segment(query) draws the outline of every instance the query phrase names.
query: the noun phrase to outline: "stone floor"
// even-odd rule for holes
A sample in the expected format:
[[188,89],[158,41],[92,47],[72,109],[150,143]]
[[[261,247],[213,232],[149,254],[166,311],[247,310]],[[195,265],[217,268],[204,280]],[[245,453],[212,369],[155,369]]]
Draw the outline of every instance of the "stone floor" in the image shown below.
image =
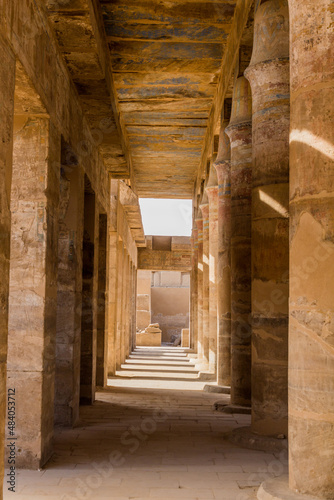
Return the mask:
[[[264,479],[286,473],[286,457],[263,452],[239,449],[222,438],[223,434],[231,429],[249,424],[250,417],[246,415],[226,415],[213,410],[213,403],[229,396],[201,392],[204,384],[197,379],[193,362],[182,349],[137,349],[119,373],[118,377],[109,381],[109,389],[98,392],[95,406],[82,408],[80,425],[74,429],[58,432],[56,436],[56,454],[42,471],[21,471],[18,476],[16,494],[5,490],[4,499],[27,499],[72,500],[76,499],[151,500],[187,499],[192,500],[240,500],[255,499],[257,488]],[[177,372],[179,376],[177,381],[174,376]],[[172,366],[174,371],[171,379]]]

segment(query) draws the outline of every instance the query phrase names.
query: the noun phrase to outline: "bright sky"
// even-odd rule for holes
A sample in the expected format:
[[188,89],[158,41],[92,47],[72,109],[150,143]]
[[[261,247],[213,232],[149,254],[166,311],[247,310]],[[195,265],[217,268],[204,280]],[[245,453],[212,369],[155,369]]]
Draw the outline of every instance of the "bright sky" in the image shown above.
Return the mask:
[[140,204],[145,235],[181,236],[190,236],[192,227],[192,200],[168,199],[154,199],[142,198],[139,200]]

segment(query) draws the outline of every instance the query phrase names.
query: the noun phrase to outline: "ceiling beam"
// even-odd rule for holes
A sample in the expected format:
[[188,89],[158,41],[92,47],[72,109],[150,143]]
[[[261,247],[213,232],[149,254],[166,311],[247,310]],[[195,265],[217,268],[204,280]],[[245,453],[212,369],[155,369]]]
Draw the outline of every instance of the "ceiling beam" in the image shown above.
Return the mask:
[[210,111],[206,133],[204,138],[200,165],[198,170],[197,177],[194,188],[194,197],[199,193],[200,186],[207,167],[207,163],[212,151],[212,146],[216,129],[216,125],[220,118],[225,96],[229,89],[230,85],[231,77],[235,68],[239,51],[238,51],[249,16],[254,0],[238,0],[235,11],[231,32],[228,39],[224,56],[222,62],[218,83],[214,99]]

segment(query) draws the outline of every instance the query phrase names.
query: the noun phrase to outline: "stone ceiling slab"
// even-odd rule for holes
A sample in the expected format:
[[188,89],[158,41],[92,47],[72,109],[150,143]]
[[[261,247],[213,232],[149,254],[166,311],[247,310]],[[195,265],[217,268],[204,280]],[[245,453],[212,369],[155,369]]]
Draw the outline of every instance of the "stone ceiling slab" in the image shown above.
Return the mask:
[[213,103],[222,62],[234,15],[236,0],[100,0],[112,65],[113,77],[122,118],[126,128],[138,195],[142,197],[191,198],[200,162],[209,113]]
[[209,146],[208,133],[217,117],[217,95],[222,96],[221,73],[231,39],[234,35],[237,12],[243,2],[235,0],[75,0],[59,5],[57,0],[46,0],[45,6],[69,71],[76,86],[84,111],[92,130],[102,130],[102,139],[98,137],[100,150],[106,166],[112,177],[130,179],[132,187],[140,197],[192,198]]

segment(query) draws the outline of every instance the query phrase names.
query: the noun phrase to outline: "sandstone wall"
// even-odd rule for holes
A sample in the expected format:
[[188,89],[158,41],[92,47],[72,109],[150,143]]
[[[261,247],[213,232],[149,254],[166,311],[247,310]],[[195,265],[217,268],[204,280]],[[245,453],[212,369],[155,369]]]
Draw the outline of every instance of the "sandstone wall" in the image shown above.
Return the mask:
[[151,322],[151,290],[152,272],[148,271],[138,270],[137,275],[137,306],[136,325],[137,329],[142,330],[146,328]]
[[147,270],[156,270],[181,271],[190,272],[191,268],[191,253],[190,238],[184,237],[174,237],[146,236],[146,248],[140,248],[138,252],[138,269]]
[[80,166],[76,166],[72,171],[61,175],[60,181],[59,226],[58,249],[58,274],[56,360],[55,403],[55,425],[73,425],[77,422],[79,415],[79,385],[81,333],[82,266],[83,229],[84,211],[84,172]]
[[[15,55],[0,33],[0,48],[3,62],[0,66],[0,134],[2,146],[0,152],[0,274],[1,278],[0,283],[0,299],[1,303],[0,320],[0,439],[0,449],[4,450],[5,416],[7,409],[6,376],[7,344],[8,320],[9,269],[10,249],[10,228],[11,224],[10,207],[11,180],[12,168],[12,149],[13,127],[14,99],[15,75]],[[0,492],[2,492],[3,477],[4,473],[4,464],[3,457],[0,460]]]
[[[6,369],[7,319],[10,226],[9,205],[11,199],[13,222],[11,228],[12,264],[11,268],[8,365],[8,385],[17,389],[17,436],[21,446],[17,456],[17,466],[39,468],[53,455],[53,424],[73,425],[78,419],[80,383],[83,397],[93,402],[97,375],[100,384],[106,384],[107,364],[113,371],[115,324],[117,298],[121,293],[124,304],[129,304],[120,320],[126,347],[122,355],[126,356],[134,337],[134,300],[131,294],[135,287],[135,271],[137,264],[137,248],[128,206],[123,210],[119,194],[120,182],[116,181],[116,192],[112,193],[109,175],[99,151],[96,135],[92,134],[79,98],[47,18],[44,3],[28,0],[24,2],[3,0],[0,4],[2,17],[0,40],[4,72],[0,74],[2,113],[1,125],[2,141],[0,171],[1,178],[0,207],[1,241],[0,249],[2,314],[1,331],[3,335],[0,360],[1,378],[0,392],[4,395]],[[114,278],[118,259],[116,249],[119,238],[124,242],[125,270],[121,282]],[[95,198],[94,221],[89,220],[92,212],[89,202],[84,203],[84,174]],[[13,164],[13,183],[11,168],[13,133],[14,137]],[[136,231],[140,233],[140,226],[136,220]],[[2,424],[0,436],[2,441],[4,429]],[[87,232],[85,240],[84,219]],[[82,308],[82,283],[84,304]]]
[[60,169],[54,170],[53,164],[60,161],[60,134],[47,117],[26,117],[15,122],[11,210],[12,215],[10,285],[9,308],[8,364],[8,385],[15,388],[17,394],[17,437],[21,447],[17,454],[17,465],[37,467],[49,459],[52,453],[54,414],[55,348],[56,332],[57,290],[57,266],[59,185]]
[[162,342],[172,342],[181,335],[181,329],[189,327],[190,306],[189,287],[190,276],[188,274],[175,272],[155,272],[153,275],[153,285],[151,291],[152,323],[158,323],[162,332]]

